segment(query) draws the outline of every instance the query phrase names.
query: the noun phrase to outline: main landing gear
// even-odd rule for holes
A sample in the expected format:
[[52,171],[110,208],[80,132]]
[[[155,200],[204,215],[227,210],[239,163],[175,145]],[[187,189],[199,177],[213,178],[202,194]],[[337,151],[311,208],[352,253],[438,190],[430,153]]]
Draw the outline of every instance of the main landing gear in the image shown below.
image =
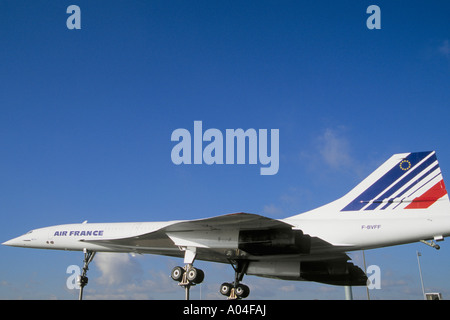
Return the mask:
[[178,266],[174,268],[171,273],[171,278],[174,280],[179,282],[179,285],[184,287],[186,291],[186,300],[189,300],[189,293],[190,287],[199,284],[203,281],[204,277],[204,273],[203,271],[192,266],[192,264],[186,264],[185,267]]
[[185,262],[185,266],[183,267],[178,266],[174,268],[171,273],[171,278],[174,280],[179,282],[179,285],[185,287],[185,299],[189,301],[190,287],[201,283],[204,279],[204,272],[192,266],[195,259],[196,253],[196,247],[187,247],[181,249],[185,251],[184,264]]
[[[177,266],[172,269],[171,278],[175,281],[179,282],[179,285],[185,288],[186,296],[186,300],[189,300],[190,287],[201,283],[204,279],[204,272],[192,266],[196,256],[196,247],[184,247],[180,249],[185,251],[184,261],[185,267]],[[247,285],[240,283],[242,281],[243,277],[247,270],[249,262],[246,260],[230,260],[230,263],[235,271],[235,280],[231,283],[224,283],[221,285],[219,290],[221,294],[228,297],[228,299],[242,299],[248,297],[250,290]]]
[[228,299],[242,299],[248,297],[250,290],[248,286],[244,284],[240,283],[242,281],[243,277],[247,270],[248,265],[248,261],[244,260],[245,261],[239,261],[231,262],[232,267],[235,271],[235,281],[232,283],[223,283],[220,288],[220,293],[223,295],[228,297]]

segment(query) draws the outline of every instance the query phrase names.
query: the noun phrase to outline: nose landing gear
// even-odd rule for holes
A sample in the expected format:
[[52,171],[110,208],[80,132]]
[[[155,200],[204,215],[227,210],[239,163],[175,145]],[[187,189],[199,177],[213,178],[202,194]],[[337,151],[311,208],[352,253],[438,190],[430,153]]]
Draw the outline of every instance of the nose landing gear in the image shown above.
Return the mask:
[[82,300],[84,287],[87,285],[88,281],[88,277],[86,276],[89,264],[93,259],[96,253],[95,251],[92,251],[84,249],[83,251],[84,253],[84,265],[82,269],[82,273],[78,278],[78,283],[80,287],[79,298],[79,300]]

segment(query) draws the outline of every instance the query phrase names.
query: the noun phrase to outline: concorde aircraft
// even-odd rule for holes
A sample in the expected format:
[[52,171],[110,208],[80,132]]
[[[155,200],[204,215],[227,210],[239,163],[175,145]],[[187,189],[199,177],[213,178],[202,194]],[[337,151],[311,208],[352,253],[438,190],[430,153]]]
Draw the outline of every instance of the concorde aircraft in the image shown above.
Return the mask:
[[240,299],[248,296],[250,288],[241,282],[245,274],[281,279],[311,281],[335,285],[364,286],[368,280],[365,273],[351,262],[347,252],[356,250],[377,248],[421,241],[437,249],[437,242],[450,235],[450,203],[435,152],[422,152],[395,154],[347,194],[330,203],[310,211],[283,219],[274,219],[250,213],[238,213],[222,215],[210,218],[186,221],[66,224],[36,229],[3,243],[3,245],[32,248],[66,250],[79,250],[84,252],[84,265],[82,274],[79,278],[81,299],[83,287],[87,284],[86,271],[96,252],[120,252],[156,254],[184,258],[184,267],[174,267],[170,276],[188,290],[189,286],[201,283],[204,277],[203,271],[194,267],[194,259],[230,264],[235,269],[235,280],[220,286],[220,292],[231,299]]

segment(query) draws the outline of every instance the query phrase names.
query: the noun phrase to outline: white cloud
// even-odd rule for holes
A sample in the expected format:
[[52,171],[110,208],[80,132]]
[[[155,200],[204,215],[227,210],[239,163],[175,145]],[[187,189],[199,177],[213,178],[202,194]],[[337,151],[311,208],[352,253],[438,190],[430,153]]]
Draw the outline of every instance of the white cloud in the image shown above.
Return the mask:
[[96,281],[102,285],[106,285],[110,286],[115,285],[120,285],[130,283],[136,275],[142,274],[142,270],[136,258],[132,258],[129,254],[119,253],[98,253],[94,260],[95,264],[102,274]]
[[270,215],[281,215],[283,212],[283,210],[279,207],[273,204],[269,204],[271,205],[264,205],[263,210],[264,213]]
[[[98,278],[88,284],[85,290],[85,295],[86,299],[112,299],[116,300],[129,299],[137,299],[141,300],[170,298],[173,293],[178,291],[177,285],[170,277],[170,269],[165,270],[161,270],[159,266],[152,264],[163,259],[159,258],[149,259],[149,255],[142,255],[132,256],[126,253],[98,253],[93,261],[101,274]],[[142,269],[149,269],[146,272]]]
[[322,171],[325,169],[331,169],[334,171],[340,170],[341,171],[354,167],[355,161],[351,154],[351,142],[346,133],[347,129],[343,126],[336,127],[330,127],[326,128],[316,135],[311,141],[312,147],[307,150],[302,150],[300,153],[299,158],[311,171]]
[[341,132],[331,128],[327,128],[317,139],[318,143],[317,145],[318,149],[323,161],[328,165],[333,168],[347,167],[353,163],[352,159],[350,155],[350,144],[348,139],[342,136]]
[[441,45],[438,49],[440,53],[444,55],[445,57],[450,58],[450,43],[448,39],[446,40],[444,40]]

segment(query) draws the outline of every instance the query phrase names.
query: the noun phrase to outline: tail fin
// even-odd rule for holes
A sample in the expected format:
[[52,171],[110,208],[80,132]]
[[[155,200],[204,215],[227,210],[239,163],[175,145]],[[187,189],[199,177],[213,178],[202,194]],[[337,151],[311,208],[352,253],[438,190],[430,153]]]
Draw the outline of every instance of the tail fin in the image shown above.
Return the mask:
[[395,154],[353,189],[343,197],[329,204],[306,213],[315,215],[319,213],[329,216],[330,214],[350,212],[387,212],[395,210],[395,212],[408,212],[405,210],[424,209],[432,208],[440,211],[441,207],[445,205],[445,211],[450,209],[447,193],[435,151],[425,152]]
[[433,150],[432,152],[423,152],[404,154],[398,154],[394,155],[388,160],[377,170],[368,177],[359,185],[348,194],[352,194],[352,198],[346,206],[341,209],[341,211],[358,211],[396,209],[425,209],[431,206],[447,194],[441,171],[437,159],[436,154]]

